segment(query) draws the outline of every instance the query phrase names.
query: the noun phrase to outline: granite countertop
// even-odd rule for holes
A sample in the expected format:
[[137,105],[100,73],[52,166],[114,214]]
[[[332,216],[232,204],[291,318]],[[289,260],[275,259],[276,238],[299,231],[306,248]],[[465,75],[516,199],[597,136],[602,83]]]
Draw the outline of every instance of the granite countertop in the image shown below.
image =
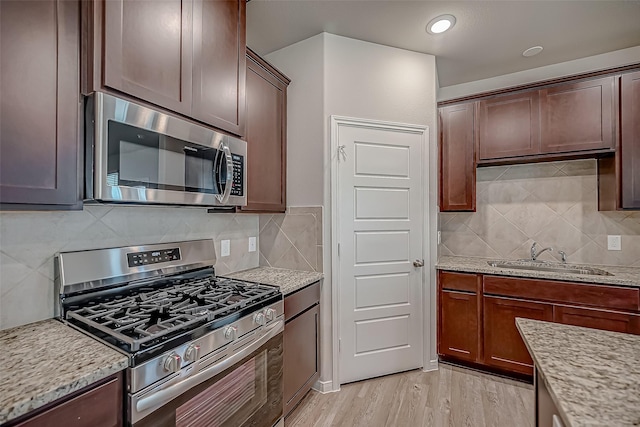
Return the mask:
[[518,318],[516,324],[542,377],[566,427],[595,426],[640,426],[640,336]]
[[596,267],[607,271],[614,276],[583,275],[576,274],[502,268],[489,266],[486,262],[494,259],[469,257],[443,256],[439,258],[435,269],[451,271],[466,272],[519,277],[561,280],[575,282],[605,284],[640,288],[640,268],[636,267],[604,266],[595,266],[591,265],[588,267]]
[[280,286],[282,292],[285,296],[320,280],[323,279],[323,274],[316,272],[293,270],[269,267],[259,267],[226,275],[224,276],[242,280]]
[[0,368],[0,423],[4,423],[127,368],[129,358],[55,319],[50,319],[14,328],[0,331],[0,346],[4,361]]

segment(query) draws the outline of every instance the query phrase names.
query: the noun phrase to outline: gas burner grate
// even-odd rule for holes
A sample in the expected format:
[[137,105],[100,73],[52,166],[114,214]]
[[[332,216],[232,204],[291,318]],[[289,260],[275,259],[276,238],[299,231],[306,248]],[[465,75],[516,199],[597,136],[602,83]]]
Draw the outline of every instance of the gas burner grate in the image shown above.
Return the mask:
[[279,293],[276,287],[213,277],[208,277],[188,280],[178,280],[157,288],[151,287],[139,288],[136,292],[125,295],[118,295],[107,301],[99,300],[80,308],[69,311],[66,315],[91,327],[95,328],[128,344],[132,350],[137,350],[145,343],[182,331],[189,330],[206,323],[226,317]]

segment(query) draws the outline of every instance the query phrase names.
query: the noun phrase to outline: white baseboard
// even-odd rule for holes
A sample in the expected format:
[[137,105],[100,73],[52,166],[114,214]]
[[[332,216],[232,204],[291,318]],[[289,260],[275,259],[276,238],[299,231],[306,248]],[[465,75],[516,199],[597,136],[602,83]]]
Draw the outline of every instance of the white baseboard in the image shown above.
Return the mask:
[[315,390],[323,394],[340,391],[339,386],[337,389],[333,389],[333,383],[331,380],[327,381],[321,381],[319,380],[311,387]]
[[423,372],[427,372],[437,370],[438,368],[438,361],[437,359],[429,361],[423,368],[422,367]]

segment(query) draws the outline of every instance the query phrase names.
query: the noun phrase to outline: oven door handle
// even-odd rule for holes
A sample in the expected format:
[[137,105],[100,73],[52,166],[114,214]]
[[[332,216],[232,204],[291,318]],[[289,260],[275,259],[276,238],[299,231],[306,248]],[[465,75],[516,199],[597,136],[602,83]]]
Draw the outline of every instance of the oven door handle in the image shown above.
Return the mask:
[[284,320],[279,320],[269,326],[262,336],[239,351],[231,356],[176,384],[152,393],[134,402],[136,411],[138,414],[137,420],[142,413],[159,407],[167,403],[192,388],[211,378],[237,363],[247,356],[258,349],[272,338],[284,330]]

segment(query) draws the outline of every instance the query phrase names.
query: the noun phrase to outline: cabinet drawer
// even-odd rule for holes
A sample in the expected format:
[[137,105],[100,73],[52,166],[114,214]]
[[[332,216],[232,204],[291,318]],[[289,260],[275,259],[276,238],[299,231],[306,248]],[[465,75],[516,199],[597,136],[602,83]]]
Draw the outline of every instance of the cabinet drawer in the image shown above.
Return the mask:
[[567,282],[490,276],[484,276],[483,283],[484,294],[488,294],[519,298],[571,304],[596,306],[604,308],[638,311],[640,304],[639,289],[626,288],[601,285],[579,284]]
[[440,288],[449,290],[466,291],[476,293],[477,291],[477,281],[479,276],[475,274],[463,273],[456,273],[444,271],[439,271],[439,278]]
[[57,405],[35,416],[15,425],[15,427],[56,427],[60,426],[69,427],[111,427],[122,426],[122,384],[118,376],[103,384],[63,403]]
[[285,297],[284,301],[285,321],[289,321],[289,320],[313,305],[319,303],[320,297],[320,281],[315,283],[297,291]]
[[554,321],[559,323],[617,332],[636,334],[640,334],[640,315],[613,311],[578,307],[559,306],[554,306]]

